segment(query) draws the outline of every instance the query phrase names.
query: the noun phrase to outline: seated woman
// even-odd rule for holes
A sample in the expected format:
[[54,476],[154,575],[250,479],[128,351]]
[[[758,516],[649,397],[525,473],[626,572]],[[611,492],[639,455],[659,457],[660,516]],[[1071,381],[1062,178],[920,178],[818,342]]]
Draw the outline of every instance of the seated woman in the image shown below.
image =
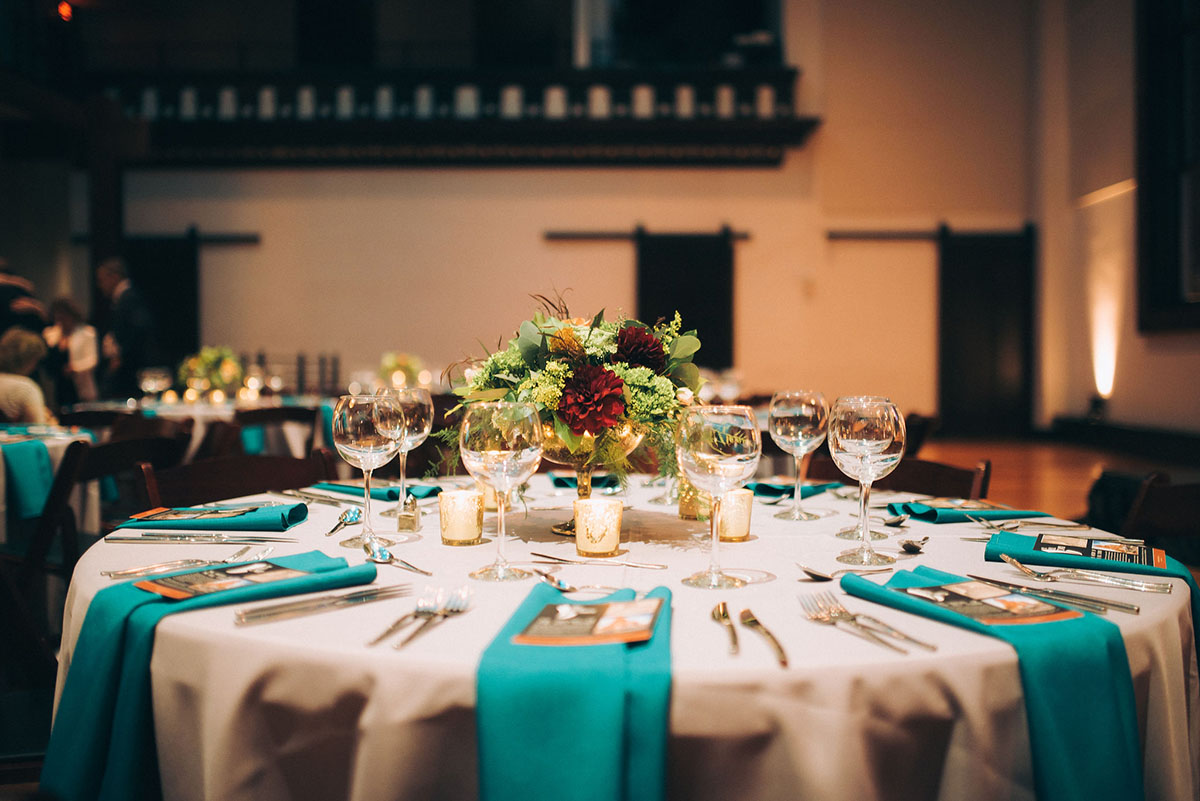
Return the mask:
[[54,421],[46,407],[43,394],[38,384],[28,377],[32,373],[46,353],[47,347],[39,335],[18,327],[7,330],[0,339],[0,415],[12,423],[31,423],[42,424]]

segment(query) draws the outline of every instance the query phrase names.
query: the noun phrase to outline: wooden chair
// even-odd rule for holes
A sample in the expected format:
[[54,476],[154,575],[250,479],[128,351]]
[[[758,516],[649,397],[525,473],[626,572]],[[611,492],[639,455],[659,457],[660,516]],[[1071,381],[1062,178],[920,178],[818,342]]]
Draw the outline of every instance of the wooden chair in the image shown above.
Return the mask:
[[263,492],[298,488],[336,478],[336,463],[332,453],[323,448],[314,450],[310,457],[301,459],[282,456],[247,455],[194,462],[164,470],[155,470],[151,464],[141,464],[141,491],[146,507],[183,507]]
[[320,407],[290,406],[280,406],[254,409],[239,409],[235,411],[233,422],[243,427],[254,426],[280,427],[287,422],[301,423],[306,427],[307,435],[303,450],[304,454],[312,452],[317,429],[320,424]]
[[940,425],[940,418],[935,416],[931,417],[910,411],[905,417],[906,429],[905,452],[905,458],[917,457],[924,443],[936,432]]
[[141,417],[141,413],[136,411],[112,409],[89,409],[77,411],[64,412],[59,415],[59,423],[64,426],[77,426],[97,431],[110,429],[120,418]]
[[[989,460],[983,460],[977,463],[974,468],[965,468],[919,459],[904,458],[891,474],[873,483],[872,488],[928,494],[938,497],[962,498],[976,500],[986,498],[990,481],[991,464]],[[812,459],[808,471],[809,480],[851,482],[838,468],[831,459]]]
[[1172,484],[1168,476],[1156,472],[1149,475],[1142,483],[1120,532],[1120,536],[1144,539],[1150,544],[1164,549],[1172,556],[1189,565],[1200,565],[1200,483],[1188,484]]
[[214,420],[207,423],[203,437],[192,457],[192,462],[236,457],[245,455],[242,439],[242,427],[236,423],[218,420]]

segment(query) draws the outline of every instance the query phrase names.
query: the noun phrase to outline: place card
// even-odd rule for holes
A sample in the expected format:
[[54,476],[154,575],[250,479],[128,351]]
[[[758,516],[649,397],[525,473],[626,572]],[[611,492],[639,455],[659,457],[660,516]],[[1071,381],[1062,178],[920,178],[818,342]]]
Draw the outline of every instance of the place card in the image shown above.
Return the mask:
[[1117,562],[1162,568],[1166,567],[1166,555],[1163,550],[1142,544],[1059,534],[1042,533],[1038,535],[1033,549],[1040,552],[1066,554]]
[[515,644],[569,646],[645,641],[651,637],[662,605],[663,598],[644,598],[639,600],[584,604],[563,603],[546,605],[538,614],[513,640]]
[[258,561],[244,564],[215,568],[136,582],[135,587],[175,600],[179,600],[249,585],[262,584],[304,576],[307,572],[284,567],[265,561]]
[[977,581],[971,580],[930,587],[896,588],[896,591],[931,602],[950,611],[963,615],[986,625],[1005,625],[1043,623],[1081,617],[1083,613],[1070,609],[1065,609],[1032,597]]

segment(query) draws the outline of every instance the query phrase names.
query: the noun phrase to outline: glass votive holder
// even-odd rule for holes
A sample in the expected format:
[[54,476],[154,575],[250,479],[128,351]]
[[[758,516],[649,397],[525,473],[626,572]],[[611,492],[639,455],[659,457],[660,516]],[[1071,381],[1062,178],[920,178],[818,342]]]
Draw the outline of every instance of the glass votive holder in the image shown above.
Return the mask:
[[482,496],[483,509],[487,511],[497,511],[497,494],[495,488],[480,481],[476,481],[476,486],[477,490]]
[[749,540],[750,534],[750,522],[754,496],[752,491],[747,489],[736,489],[726,492],[720,505],[719,532],[719,539],[723,542],[743,542]]
[[441,535],[443,544],[454,546],[468,546],[483,543],[482,533],[484,512],[483,496],[478,492],[471,490],[444,490],[438,496]]
[[619,499],[591,498],[574,500],[575,539],[577,554],[587,557],[609,557],[617,555],[619,550],[621,523],[623,502]]
[[681,519],[694,520],[702,519],[707,520],[710,512],[711,497],[708,492],[698,489],[680,474],[678,481],[678,514]]

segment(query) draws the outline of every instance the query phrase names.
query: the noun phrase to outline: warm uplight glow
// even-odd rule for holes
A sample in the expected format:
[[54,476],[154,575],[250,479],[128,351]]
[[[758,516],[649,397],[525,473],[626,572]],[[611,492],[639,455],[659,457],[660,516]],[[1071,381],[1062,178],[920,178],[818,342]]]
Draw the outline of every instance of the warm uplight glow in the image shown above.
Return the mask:
[[59,3],[57,7],[57,11],[61,19],[65,22],[71,21],[73,14],[73,9],[71,5],[64,1]]
[[1119,300],[1115,293],[1104,293],[1093,286],[1091,305],[1091,334],[1094,378],[1097,393],[1104,399],[1111,397],[1114,385],[1117,349],[1118,316]]
[[1122,182],[1095,192],[1081,200],[1079,212],[1086,249],[1084,255],[1085,263],[1088,319],[1095,389],[1100,398],[1107,399],[1113,396],[1128,277],[1133,269],[1130,261],[1133,250],[1133,231],[1126,219],[1132,219],[1128,198],[1134,187],[1132,182]]

